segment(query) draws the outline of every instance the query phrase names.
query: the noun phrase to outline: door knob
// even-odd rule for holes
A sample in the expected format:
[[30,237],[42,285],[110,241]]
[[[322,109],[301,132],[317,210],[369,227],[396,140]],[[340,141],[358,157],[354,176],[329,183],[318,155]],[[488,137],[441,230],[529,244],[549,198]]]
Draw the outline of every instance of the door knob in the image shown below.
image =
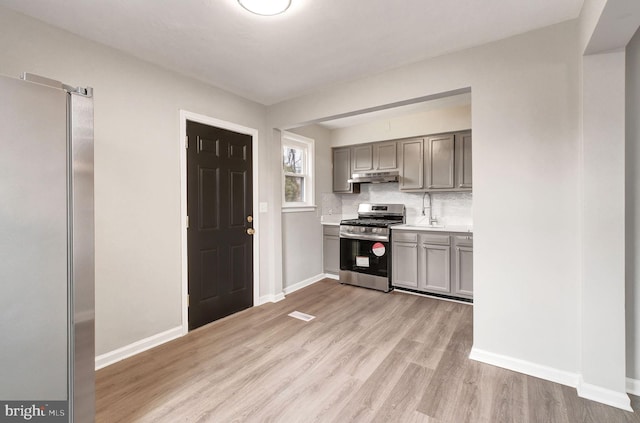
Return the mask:
[[250,235],[254,235],[255,233],[255,229],[251,228],[248,228],[246,231],[246,233]]

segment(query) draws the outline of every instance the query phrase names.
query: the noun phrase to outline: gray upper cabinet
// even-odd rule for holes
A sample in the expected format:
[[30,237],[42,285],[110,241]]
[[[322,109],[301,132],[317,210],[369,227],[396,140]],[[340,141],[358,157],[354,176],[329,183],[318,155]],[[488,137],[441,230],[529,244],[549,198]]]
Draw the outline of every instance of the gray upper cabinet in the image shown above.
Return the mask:
[[369,144],[370,145],[365,145],[352,147],[352,171],[353,173],[369,171],[373,169],[373,145]]
[[399,171],[399,190],[405,191],[472,191],[472,137],[470,131],[396,141],[387,141],[337,148],[333,148],[333,193],[353,193],[360,192],[360,184],[350,184],[348,181],[354,173],[374,171]]
[[399,142],[400,152],[400,179],[399,190],[419,190],[424,189],[424,162],[423,158],[424,152],[424,139],[413,139]]
[[426,181],[426,189],[431,190],[441,189],[444,190],[452,190],[455,186],[454,175],[455,157],[454,152],[455,150],[454,135],[452,134],[426,138],[425,155]]
[[398,170],[397,147],[398,143],[394,141],[392,142],[383,142],[374,144],[374,149],[373,153],[375,170],[387,171]]
[[456,173],[456,188],[461,189],[472,189],[472,137],[470,132],[463,133],[455,134]]
[[339,259],[340,261],[339,252],[340,247],[339,232],[339,226],[325,226],[323,228],[323,261],[324,273],[339,275]]
[[349,193],[353,192],[353,185],[347,181],[351,178],[351,147],[345,147],[343,148],[337,148],[333,149],[333,192],[340,193]]
[[397,153],[397,142],[384,142],[355,146],[351,148],[352,164],[351,168],[353,173],[364,172],[375,170],[388,171],[397,170],[398,166]]

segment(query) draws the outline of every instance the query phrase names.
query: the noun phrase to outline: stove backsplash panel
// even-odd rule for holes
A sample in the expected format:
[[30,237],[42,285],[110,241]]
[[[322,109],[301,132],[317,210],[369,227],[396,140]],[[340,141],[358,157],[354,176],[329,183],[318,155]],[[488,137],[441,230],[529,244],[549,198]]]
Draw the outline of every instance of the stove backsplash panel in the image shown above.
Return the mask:
[[[396,203],[405,204],[407,216],[407,223],[415,223],[423,219],[422,213],[423,193],[408,193],[399,191],[397,183],[385,183],[383,184],[362,184],[360,194],[344,194],[322,193],[321,207],[323,215],[347,214],[356,214],[358,204],[367,202],[376,203]],[[438,223],[448,226],[461,225],[472,225],[472,192],[439,192],[432,193],[433,215],[438,219]],[[428,217],[428,196],[424,201],[426,214]]]

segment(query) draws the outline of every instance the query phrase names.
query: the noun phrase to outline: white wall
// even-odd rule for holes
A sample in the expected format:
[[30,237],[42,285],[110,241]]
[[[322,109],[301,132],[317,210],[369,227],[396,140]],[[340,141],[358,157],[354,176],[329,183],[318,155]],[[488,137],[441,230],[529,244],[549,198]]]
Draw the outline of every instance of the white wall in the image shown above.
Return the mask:
[[282,213],[283,255],[283,286],[285,290],[310,279],[316,278],[323,273],[323,248],[322,227],[320,222],[321,210],[320,204],[323,193],[332,192],[332,173],[330,149],[329,147],[330,131],[318,125],[310,125],[294,129],[289,131],[315,140],[315,201],[318,207],[315,211],[303,212],[290,212]]
[[579,209],[579,36],[576,22],[569,22],[483,46],[425,61],[271,106],[269,110],[269,125],[282,127],[450,91],[471,87],[474,143],[474,192],[473,196],[475,304],[474,309],[474,349],[533,365],[532,369],[551,369],[554,377],[567,383],[575,382],[578,370],[579,296],[579,225],[576,219]]
[[586,0],[580,14],[581,28],[581,42],[584,55],[590,55],[624,49],[640,25],[640,3],[636,0]]
[[[631,294],[625,289],[627,268],[625,253],[629,251],[626,246],[627,230],[625,218],[627,202],[625,184],[627,178],[625,169],[627,137],[625,133],[625,116],[627,112],[625,49],[640,25],[640,3],[635,0],[587,0],[579,18],[583,56],[582,71],[583,84],[582,97],[582,198],[581,233],[582,241],[581,282],[581,343],[579,395],[631,411],[630,402],[625,386],[626,362],[629,351],[626,347],[628,332],[624,327],[629,323],[623,307]],[[635,387],[629,386],[634,393],[640,392],[640,382],[636,382]]]
[[[626,292],[627,352],[627,377],[640,381],[640,221],[640,175],[639,171],[640,157],[640,103],[640,31],[638,31],[627,47],[626,54],[626,81],[627,85],[626,112],[626,228]],[[634,393],[638,394],[638,387]]]
[[[266,143],[264,107],[226,92],[164,70],[111,49],[2,8],[0,12],[0,73],[18,77],[24,70],[58,80],[71,85],[95,87],[95,187],[96,225],[96,353],[102,354],[181,325],[181,274],[180,163],[179,110],[184,109],[260,130],[261,143]],[[267,287],[272,266],[269,260],[269,224],[263,224],[261,279]],[[267,154],[260,158],[261,179],[269,180]],[[261,198],[267,198],[268,184],[261,184]],[[258,219],[269,219],[269,215],[259,214]]]
[[387,119],[379,119],[369,123],[334,129],[331,132],[331,147],[340,146],[395,139],[408,138],[408,137],[471,129],[471,105],[461,105],[463,106],[452,107],[409,114]]
[[595,30],[598,24],[598,22],[604,10],[608,0],[585,0],[581,11],[580,18],[581,23],[580,28],[580,45],[581,49],[579,53],[583,53],[587,48]]
[[625,314],[623,306],[625,302],[625,198],[625,79],[624,50],[612,53],[583,56],[583,165],[582,258],[581,312],[582,316],[581,347],[581,372],[582,380],[579,389],[581,396],[594,399],[601,395],[601,389],[607,389],[610,404],[627,403],[625,376]]

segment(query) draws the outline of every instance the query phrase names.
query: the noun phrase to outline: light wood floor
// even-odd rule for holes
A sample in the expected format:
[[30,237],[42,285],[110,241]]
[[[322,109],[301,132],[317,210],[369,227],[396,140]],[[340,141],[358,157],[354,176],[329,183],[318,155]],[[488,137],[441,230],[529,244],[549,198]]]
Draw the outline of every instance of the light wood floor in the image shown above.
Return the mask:
[[[472,343],[472,306],[394,292],[386,294],[324,280],[290,295],[283,301],[250,309],[192,332],[184,337],[103,369],[97,372],[97,422],[286,422],[443,422],[514,423],[568,422],[595,423],[640,422],[640,416],[576,397],[574,389],[467,359]],[[315,319],[308,323],[286,316],[295,310],[314,315]]]

